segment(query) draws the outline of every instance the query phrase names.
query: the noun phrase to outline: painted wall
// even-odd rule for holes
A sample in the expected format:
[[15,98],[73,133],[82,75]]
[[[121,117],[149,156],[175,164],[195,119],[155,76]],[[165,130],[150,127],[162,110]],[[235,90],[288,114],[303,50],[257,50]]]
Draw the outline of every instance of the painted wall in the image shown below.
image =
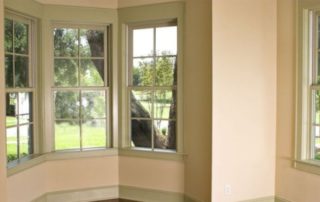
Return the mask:
[[[213,202],[232,202],[270,196],[274,195],[275,174],[276,108],[276,24],[276,0],[213,0],[213,35],[213,51],[212,55],[213,65],[212,79],[213,83],[213,131],[213,169]],[[231,195],[224,195],[224,185],[231,185]]]
[[211,60],[211,24],[211,0],[186,0],[185,9],[184,53],[184,64],[183,68],[184,74],[184,89],[183,94],[184,100],[184,150],[186,154],[185,169],[185,192],[188,197],[201,201],[207,202],[211,201],[211,106],[212,102],[211,97],[211,69],[212,65]]
[[[295,119],[295,96],[296,46],[296,6],[297,0],[282,0],[284,1],[278,1],[278,49],[277,92],[277,106],[278,110],[277,117],[277,163],[276,186],[276,192],[277,196],[284,198],[293,202],[318,202],[319,200],[320,176],[297,170],[292,167],[292,163],[294,151]],[[302,0],[303,2],[314,3],[320,3],[318,0]]]
[[[7,182],[6,175],[6,154],[5,156],[6,150],[6,146],[5,129],[4,124],[0,124],[0,201],[6,201],[6,180]],[[5,97],[3,96],[5,93],[4,84],[5,86],[4,67],[4,62],[1,62],[0,65],[0,106],[4,106],[5,104]],[[4,27],[4,15],[4,1],[0,0],[0,28]],[[5,123],[5,109],[4,107],[0,107],[0,119],[1,123]],[[0,61],[4,61],[4,49],[3,45],[1,45],[0,48]],[[3,37],[3,31],[1,31],[0,34],[0,44],[3,44],[4,44]]]

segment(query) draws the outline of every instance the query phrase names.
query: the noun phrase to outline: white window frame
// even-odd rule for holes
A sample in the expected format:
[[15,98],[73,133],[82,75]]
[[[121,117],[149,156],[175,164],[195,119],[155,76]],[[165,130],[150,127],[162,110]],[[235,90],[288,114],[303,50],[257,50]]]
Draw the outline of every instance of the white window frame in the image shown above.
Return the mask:
[[[183,89],[182,74],[183,74],[182,67],[182,32],[181,27],[177,19],[166,19],[164,20],[152,20],[144,22],[140,22],[130,23],[126,25],[124,42],[125,40],[126,57],[125,62],[126,62],[124,70],[125,72],[125,85],[124,92],[122,92],[123,99],[122,106],[124,112],[123,115],[123,124],[124,128],[123,132],[124,134],[121,138],[121,142],[122,154],[126,155],[149,156],[145,152],[149,153],[153,156],[150,157],[156,157],[155,154],[159,154],[158,158],[162,158],[162,152],[165,156],[164,159],[170,159],[170,154],[183,154],[182,113],[182,93]],[[151,148],[131,147],[131,129],[130,92],[132,89],[147,90],[151,90],[152,92],[156,90],[170,90],[175,89],[177,92],[177,104],[176,108],[177,112],[175,120],[176,122],[176,150],[162,149],[155,149],[152,141]],[[133,38],[132,34],[134,29],[151,28],[164,27],[167,26],[177,26],[177,54],[172,57],[176,57],[177,67],[177,82],[176,86],[168,87],[140,87],[142,86],[135,87],[131,86],[131,75],[132,63],[129,61],[133,61]],[[158,56],[154,53],[151,57],[155,58]],[[151,121],[155,118],[150,118]],[[154,44],[156,40],[154,37]],[[152,134],[152,139],[154,138]]]
[[[10,168],[14,166],[21,161],[25,161],[25,160],[30,158],[39,152],[39,140],[38,109],[38,100],[37,77],[37,20],[36,18],[6,9],[5,12],[5,18],[15,21],[21,22],[27,24],[29,28],[28,31],[28,54],[21,54],[28,57],[29,61],[28,68],[29,66],[28,73],[28,77],[29,87],[25,87],[23,88],[19,87],[7,88],[6,86],[5,93],[5,97],[7,93],[32,93],[32,122],[25,124],[16,124],[17,127],[31,124],[32,128],[32,149],[33,153],[21,158],[20,157],[16,160],[7,163],[7,167]],[[20,54],[9,54],[14,56]],[[15,78],[14,80],[14,86],[15,84]],[[7,54],[7,52],[4,53]],[[18,145],[19,148],[19,142]]]
[[[93,151],[106,150],[114,147],[113,141],[112,124],[112,113],[111,109],[112,101],[112,78],[111,49],[110,49],[112,45],[110,40],[112,31],[110,24],[88,24],[82,23],[60,22],[52,22],[50,32],[51,33],[50,37],[51,41],[50,48],[50,59],[52,62],[50,71],[51,95],[51,109],[49,113],[51,116],[51,135],[49,134],[51,141],[49,150],[55,152],[76,152]],[[80,149],[55,150],[55,132],[54,128],[55,123],[54,106],[54,92],[57,91],[61,92],[64,91],[74,91],[80,93],[87,90],[98,91],[105,91],[106,111],[106,118],[103,120],[106,120],[106,139],[108,133],[109,135],[105,147],[83,148],[81,143],[82,141],[82,133],[80,129]],[[54,61],[55,57],[53,52],[54,52],[54,37],[52,33],[55,28],[66,28],[83,29],[104,30],[104,57],[98,58],[99,59],[104,59],[104,77],[105,81],[103,86],[86,86],[64,87],[56,87],[54,84]],[[81,59],[79,53],[77,57],[62,57],[68,59],[75,59],[73,58]],[[89,57],[92,58],[97,58],[95,57]]]

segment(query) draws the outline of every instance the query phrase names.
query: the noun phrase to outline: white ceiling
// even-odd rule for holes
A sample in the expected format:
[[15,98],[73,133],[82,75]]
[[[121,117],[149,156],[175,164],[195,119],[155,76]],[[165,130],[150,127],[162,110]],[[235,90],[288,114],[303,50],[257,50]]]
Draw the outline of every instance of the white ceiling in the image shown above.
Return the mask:
[[143,5],[161,3],[168,2],[181,1],[185,1],[183,0],[34,0],[36,1],[43,4],[63,5],[80,6],[88,7],[107,8],[119,8],[135,6],[139,5]]

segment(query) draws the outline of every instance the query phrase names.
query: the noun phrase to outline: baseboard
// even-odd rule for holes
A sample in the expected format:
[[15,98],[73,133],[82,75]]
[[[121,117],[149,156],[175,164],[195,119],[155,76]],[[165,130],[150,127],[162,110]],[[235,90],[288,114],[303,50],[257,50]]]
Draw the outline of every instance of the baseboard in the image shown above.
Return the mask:
[[202,202],[200,201],[195,199],[187,195],[185,195],[184,198],[184,202]]
[[291,201],[284,199],[280,197],[276,196],[275,198],[275,202],[291,202]]
[[239,202],[289,202],[291,201],[275,196],[277,197],[273,196],[268,196],[270,197],[265,197],[248,200],[242,201]]

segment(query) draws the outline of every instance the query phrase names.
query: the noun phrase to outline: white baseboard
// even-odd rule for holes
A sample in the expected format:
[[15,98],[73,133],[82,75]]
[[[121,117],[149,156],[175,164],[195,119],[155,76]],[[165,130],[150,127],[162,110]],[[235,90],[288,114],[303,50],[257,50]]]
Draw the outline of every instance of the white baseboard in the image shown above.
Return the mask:
[[254,199],[242,201],[239,202],[291,202],[287,200],[276,196],[268,196],[270,197],[266,197]]

